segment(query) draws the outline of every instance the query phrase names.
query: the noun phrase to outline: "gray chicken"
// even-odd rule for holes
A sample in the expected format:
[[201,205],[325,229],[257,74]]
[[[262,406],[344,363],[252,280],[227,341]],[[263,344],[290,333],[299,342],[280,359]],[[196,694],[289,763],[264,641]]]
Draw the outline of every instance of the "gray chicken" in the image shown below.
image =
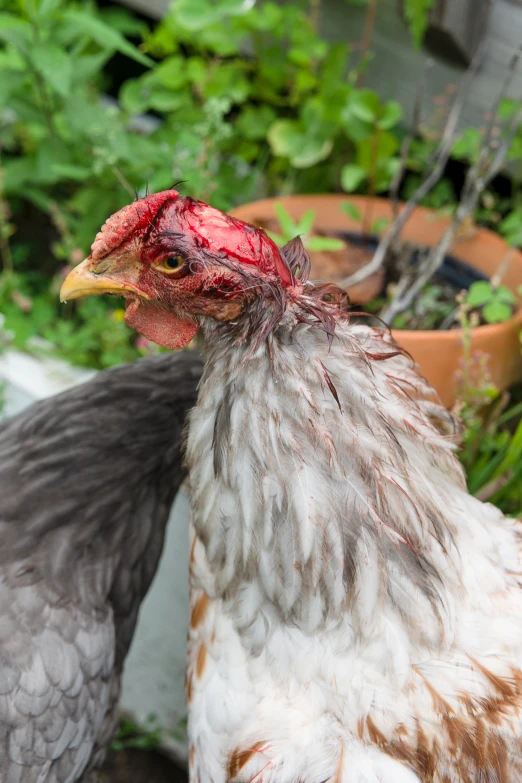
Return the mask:
[[117,706],[122,668],[133,635],[139,608],[156,571],[170,509],[184,475],[181,458],[182,431],[186,412],[193,405],[202,368],[201,357],[191,352],[146,359],[102,373],[86,384],[35,405],[0,426],[0,779],[4,783],[65,783],[93,781],[117,724]]

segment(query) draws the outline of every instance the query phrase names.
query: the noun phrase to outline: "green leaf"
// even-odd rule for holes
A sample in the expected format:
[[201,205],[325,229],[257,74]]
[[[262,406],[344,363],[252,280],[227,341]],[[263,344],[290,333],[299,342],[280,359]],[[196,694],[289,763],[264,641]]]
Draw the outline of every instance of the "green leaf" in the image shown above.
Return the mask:
[[69,10],[64,13],[64,19],[68,21],[78,32],[91,38],[102,48],[120,52],[130,58],[135,60],[145,66],[152,67],[154,62],[128,41],[116,30],[110,27],[86,11],[73,10]]
[[111,53],[106,51],[102,51],[95,54],[89,54],[74,58],[73,65],[73,71],[72,76],[73,84],[80,84],[84,83],[100,72],[108,59],[110,58]]
[[116,29],[125,36],[138,37],[144,37],[148,31],[148,27],[146,23],[142,21],[124,8],[110,7],[101,10],[102,20],[111,27]]
[[268,129],[275,119],[275,112],[270,105],[264,104],[258,107],[248,105],[243,109],[236,122],[236,130],[245,138],[249,140],[260,140],[265,138]]
[[153,79],[165,87],[172,90],[178,90],[187,83],[186,63],[183,57],[175,55],[166,59],[160,64],[155,67],[153,74]]
[[34,158],[30,156],[27,156],[5,161],[3,164],[3,186],[4,192],[8,195],[14,195],[22,192],[25,185],[32,180],[35,164]]
[[373,222],[370,230],[372,234],[379,234],[387,228],[390,222],[390,218],[383,217],[377,219]]
[[494,296],[494,293],[491,284],[487,281],[475,281],[470,287],[466,299],[466,303],[472,307],[480,307],[486,304],[492,300]]
[[13,14],[7,13],[0,13],[0,37],[7,34],[9,30],[15,30],[22,33],[26,37],[30,38],[32,29],[29,22]]
[[452,156],[460,160],[470,161],[475,160],[481,145],[483,136],[480,130],[475,128],[468,128],[461,133],[460,137],[453,146],[452,151]]
[[341,171],[341,185],[346,192],[353,192],[358,188],[367,177],[367,173],[365,169],[358,165],[354,164],[346,164]]
[[301,138],[299,124],[296,120],[283,119],[274,121],[268,130],[267,138],[274,155],[284,157],[289,157],[296,152]]
[[150,90],[147,90],[141,79],[128,79],[121,87],[119,95],[119,99],[123,109],[131,115],[140,113],[148,108],[148,100],[150,96]]
[[250,4],[242,0],[176,0],[173,5],[172,12],[177,23],[186,29],[192,32],[200,31],[229,16],[233,16],[246,14],[249,9]]
[[377,162],[380,163],[388,162],[397,151],[399,147],[399,143],[397,137],[388,132],[382,131],[377,133],[365,142],[357,145],[357,149],[356,156],[358,165],[368,172],[372,172]]
[[0,39],[10,43],[17,49],[24,54],[30,50],[30,45],[32,41],[32,28],[29,22],[23,19],[18,18],[8,13],[0,13]]
[[284,235],[289,239],[294,238],[299,232],[298,227],[281,203],[277,202],[274,206],[274,210]]
[[306,240],[305,247],[311,251],[342,251],[345,247],[345,243],[340,239],[329,237],[311,237]]
[[404,0],[404,13],[415,47],[419,48],[423,40],[429,21],[429,12],[434,4],[434,0]]
[[512,314],[512,308],[508,305],[500,301],[495,299],[484,306],[482,312],[485,320],[489,323],[499,323],[508,320]]
[[297,233],[301,235],[306,235],[310,233],[315,219],[315,210],[311,209],[306,211],[302,216],[297,226]]
[[328,158],[333,148],[333,142],[331,138],[324,139],[320,137],[315,137],[309,138],[304,137],[301,149],[291,157],[291,164],[296,168],[301,169],[308,168]]
[[374,185],[377,192],[382,192],[389,189],[392,181],[400,167],[400,162],[398,158],[393,157],[388,159],[380,160],[377,163]]
[[37,44],[31,49],[31,58],[36,68],[41,74],[47,83],[58,93],[66,98],[70,91],[73,71],[71,58],[60,48],[49,43]]
[[518,425],[509,445],[506,455],[494,473],[493,478],[500,476],[515,465],[522,463],[522,420]]
[[78,181],[83,181],[89,178],[92,172],[91,168],[85,166],[70,164],[53,164],[53,171],[57,174],[60,179],[68,179]]
[[166,113],[178,110],[183,105],[185,101],[184,95],[165,89],[154,89],[151,93],[148,100],[148,107],[161,113]]
[[269,230],[265,231],[271,239],[280,247],[284,245],[289,240],[285,237]]
[[48,16],[52,14],[59,9],[62,4],[62,0],[41,0],[37,8],[37,15],[43,17]]
[[379,110],[380,101],[378,96],[373,90],[354,90],[350,96],[348,104],[349,111],[357,118],[365,122],[372,123],[376,120]]
[[517,208],[508,214],[506,218],[500,223],[499,228],[500,232],[504,235],[509,244],[515,247],[522,247],[522,208]]
[[296,168],[307,168],[325,159],[332,151],[333,141],[329,138],[324,139],[321,135],[315,136],[305,132],[297,120],[275,120],[270,127],[267,134],[267,138],[274,155],[289,158],[292,165]]
[[508,304],[513,305],[517,303],[517,298],[510,289],[505,286],[501,285],[496,289],[495,294],[496,298],[500,301]]
[[346,213],[350,217],[354,220],[360,222],[362,219],[361,213],[357,206],[350,201],[346,201],[340,205],[340,209]]
[[384,107],[380,117],[377,123],[378,127],[383,130],[389,130],[396,126],[399,123],[403,116],[403,110],[400,104],[396,101],[387,101]]

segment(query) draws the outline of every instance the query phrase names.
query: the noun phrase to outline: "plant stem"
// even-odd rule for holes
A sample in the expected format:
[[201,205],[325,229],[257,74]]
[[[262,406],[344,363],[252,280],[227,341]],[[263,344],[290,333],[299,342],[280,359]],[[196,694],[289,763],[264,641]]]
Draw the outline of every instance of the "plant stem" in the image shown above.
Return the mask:
[[500,476],[492,480],[480,489],[473,495],[482,502],[487,502],[491,497],[505,486],[512,476],[512,470],[510,469]]
[[440,145],[429,168],[429,172],[381,240],[372,260],[352,275],[339,283],[340,287],[345,288],[360,283],[375,272],[379,270],[385,261],[389,249],[394,245],[419,202],[428,194],[441,178],[449,158],[455,139],[458,121],[471,84],[476,76],[485,55],[486,47],[484,43],[478,49],[470,66],[460,83],[444,129]]
[[122,173],[114,164],[111,168],[115,176],[122,186],[133,199],[135,198],[136,192]]
[[356,86],[361,86],[364,77],[363,75],[364,65],[366,61],[374,30],[376,18],[378,0],[369,0],[367,13],[366,14],[363,36],[360,46],[359,62],[358,63],[359,72],[356,81]]
[[321,4],[321,0],[310,0],[309,13],[309,20],[312,27],[315,32],[318,32],[319,24],[320,20]]
[[2,268],[5,273],[9,273],[13,272],[13,262],[9,239],[8,206],[3,194],[3,184],[4,172],[1,166],[1,158],[0,161],[0,255],[2,262]]

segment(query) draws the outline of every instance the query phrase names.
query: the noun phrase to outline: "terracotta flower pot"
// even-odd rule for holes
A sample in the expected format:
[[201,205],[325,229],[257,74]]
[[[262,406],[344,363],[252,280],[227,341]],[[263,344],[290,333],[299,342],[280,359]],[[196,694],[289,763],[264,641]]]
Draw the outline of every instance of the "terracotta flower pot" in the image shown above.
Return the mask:
[[[313,209],[316,215],[314,227],[319,233],[360,232],[361,225],[340,209],[340,205],[349,199],[364,216],[366,209],[371,212],[370,222],[383,218],[391,219],[391,205],[387,199],[370,199],[358,196],[328,195],[298,195],[254,202],[235,209],[233,215],[252,224],[277,228],[274,213],[274,204],[278,202],[282,204],[294,220],[298,220],[306,210]],[[463,354],[461,328],[447,331],[425,331],[393,330],[394,337],[417,361],[426,377],[438,392],[444,404],[449,407],[455,403],[457,372],[460,368]],[[492,382],[500,391],[522,379],[522,356],[519,336],[522,329],[522,307],[505,323],[477,327],[472,334],[472,352],[480,352],[488,355],[488,368]],[[481,228],[457,238],[451,254],[491,278],[510,249],[504,240],[493,232]],[[421,246],[432,246],[436,244],[447,227],[450,220],[426,208],[418,207],[403,230],[403,238]],[[522,284],[522,253],[513,250],[511,262],[503,278],[503,284],[510,288],[522,304],[518,289]],[[379,293],[382,282],[381,276],[370,282],[364,297],[351,295],[354,300],[368,301]],[[317,277],[316,266],[312,255],[312,276]],[[342,275],[335,275],[332,279],[345,277],[344,270]]]

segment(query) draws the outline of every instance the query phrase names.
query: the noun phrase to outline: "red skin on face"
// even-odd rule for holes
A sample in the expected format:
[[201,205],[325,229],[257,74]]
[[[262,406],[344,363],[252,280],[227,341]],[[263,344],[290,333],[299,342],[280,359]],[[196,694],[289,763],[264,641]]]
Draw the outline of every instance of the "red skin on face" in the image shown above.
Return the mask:
[[[131,297],[127,303],[126,322],[150,340],[172,349],[183,347],[194,337],[199,325],[191,313],[205,314],[223,321],[234,318],[241,310],[237,297],[243,294],[240,275],[218,263],[220,259],[254,268],[261,279],[274,279],[285,288],[294,285],[292,275],[277,247],[263,231],[227,215],[203,203],[170,190],[151,195],[124,208],[107,220],[93,243],[91,257],[95,263],[114,253],[140,260],[136,286],[150,301]],[[181,235],[186,255],[192,262],[202,258],[201,271],[180,277],[163,273],[154,268],[154,262],[170,254],[168,233]],[[208,258],[216,260],[217,266],[204,262]]]
[[257,267],[261,273],[277,276],[285,286],[291,286],[293,282],[291,274],[276,245],[263,231],[223,213],[195,199],[181,196],[174,190],[151,195],[122,209],[109,218],[98,234],[92,246],[92,259],[100,259],[124,243],[131,235],[136,238],[145,235],[152,225],[184,234],[194,242],[195,247],[208,249],[215,257],[224,252],[231,260]]

